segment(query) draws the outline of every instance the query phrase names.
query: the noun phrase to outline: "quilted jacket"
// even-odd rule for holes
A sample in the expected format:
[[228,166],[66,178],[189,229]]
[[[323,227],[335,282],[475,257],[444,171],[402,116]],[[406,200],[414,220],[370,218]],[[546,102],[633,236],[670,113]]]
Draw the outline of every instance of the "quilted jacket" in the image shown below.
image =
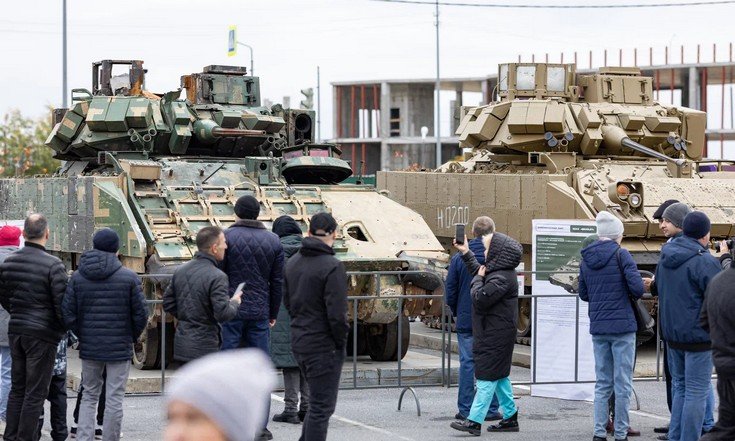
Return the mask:
[[579,296],[581,300],[589,302],[590,334],[599,335],[631,333],[637,331],[637,325],[630,300],[629,295],[640,298],[644,291],[642,279],[635,263],[630,253],[611,240],[598,240],[583,249],[579,280]]
[[243,293],[238,317],[247,320],[265,320],[277,318],[282,296],[284,257],[283,248],[277,235],[267,230],[262,222],[251,220],[239,220],[225,231],[228,247],[226,251],[223,267],[229,279],[229,292],[230,296],[234,295],[235,290],[240,283],[246,283]]
[[9,335],[22,335],[32,337],[56,345],[65,334],[61,305],[67,283],[67,273],[61,260],[47,253],[44,247],[27,241],[25,247],[7,257],[0,267],[0,303],[11,315],[9,323]]
[[92,249],[81,256],[79,269],[71,276],[63,303],[64,319],[68,327],[79,339],[80,359],[110,362],[130,360],[132,356],[132,347],[145,328],[148,317],[148,311],[142,291],[140,279],[133,271],[123,267],[115,254]]

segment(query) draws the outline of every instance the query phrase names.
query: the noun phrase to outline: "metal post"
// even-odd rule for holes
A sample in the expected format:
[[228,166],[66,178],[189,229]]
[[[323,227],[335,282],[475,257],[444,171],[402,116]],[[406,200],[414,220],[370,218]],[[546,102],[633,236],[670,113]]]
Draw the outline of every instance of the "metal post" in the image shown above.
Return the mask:
[[68,108],[67,87],[68,87],[67,82],[67,1],[63,0],[63,5],[62,34],[62,108]]
[[253,48],[249,45],[243,43],[237,40],[237,44],[245,47],[249,49],[250,53],[250,76],[254,76],[254,71],[253,52]]
[[321,142],[321,120],[320,115],[321,117],[320,90],[320,68],[321,67],[317,66],[317,142]]
[[575,296],[575,354],[574,361],[575,359],[574,377],[574,381],[577,382],[579,381],[578,374],[579,376],[579,362],[578,358],[579,352],[579,318],[580,300],[579,296]]
[[[399,297],[398,301],[397,324],[398,329],[397,330],[397,351],[398,373],[398,386],[401,387],[402,385],[402,315],[403,298]],[[405,295],[405,292],[402,294]]]
[[436,92],[436,118],[435,125],[436,147],[436,168],[441,167],[441,131],[440,127],[441,123],[440,118],[441,113],[440,110],[440,63],[440,49],[439,42],[440,44],[439,29],[439,0],[436,0],[435,5],[435,13],[436,21],[435,19],[436,33],[436,86],[435,84]]
[[448,375],[445,375],[445,357],[446,351],[445,353],[446,336],[445,331],[446,333],[446,317],[444,305],[444,302],[442,301],[440,317],[441,328],[442,348],[441,354],[442,358],[442,385],[444,385],[446,380],[447,387],[449,387]]
[[357,388],[357,359],[358,337],[357,321],[358,307],[358,302],[355,298],[353,301],[353,365],[353,388]]
[[161,331],[161,393],[164,394],[165,392],[165,381],[166,359],[166,313],[162,305],[161,326],[162,326]]

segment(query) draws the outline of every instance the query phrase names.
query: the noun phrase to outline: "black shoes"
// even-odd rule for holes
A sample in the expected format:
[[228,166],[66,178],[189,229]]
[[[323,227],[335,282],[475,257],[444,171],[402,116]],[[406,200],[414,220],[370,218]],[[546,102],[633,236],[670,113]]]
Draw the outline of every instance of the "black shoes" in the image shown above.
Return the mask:
[[263,430],[257,439],[259,441],[269,441],[273,439],[273,436],[271,432],[266,428],[267,429],[263,429]]
[[465,432],[469,433],[474,436],[480,436],[481,432],[481,424],[472,421],[467,419],[455,421],[450,424],[450,427],[456,430]]
[[275,414],[272,419],[274,422],[278,422],[294,424],[300,424],[302,421],[297,413],[290,413],[284,412],[279,414]]
[[593,436],[593,441],[606,441],[608,440],[604,437]]
[[455,419],[456,420],[461,421],[467,419],[467,417],[463,416],[460,412],[456,413],[454,417]]
[[668,434],[666,433],[661,435],[660,435],[655,439],[662,441],[667,441],[668,439]]
[[305,419],[307,412],[307,411],[300,410],[297,415],[299,420],[303,423],[303,422]]
[[669,429],[669,425],[665,425],[667,426],[663,426],[654,428],[654,433],[659,433],[664,434],[668,433]]
[[487,429],[488,432],[519,432],[519,425],[517,419],[517,410],[513,415],[507,418],[503,419],[497,424],[489,426]]

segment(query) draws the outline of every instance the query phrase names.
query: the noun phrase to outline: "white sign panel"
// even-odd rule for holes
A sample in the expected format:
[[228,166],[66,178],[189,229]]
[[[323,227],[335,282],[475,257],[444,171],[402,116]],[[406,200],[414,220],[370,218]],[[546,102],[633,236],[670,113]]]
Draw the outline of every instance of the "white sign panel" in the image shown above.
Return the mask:
[[564,295],[564,297],[536,298],[533,307],[533,327],[531,376],[534,383],[559,383],[553,384],[532,385],[531,394],[535,396],[575,400],[592,400],[594,396],[594,383],[571,384],[576,381],[595,381],[595,376],[592,343],[589,328],[588,305],[566,289],[564,285],[551,275],[575,257],[579,262],[579,253],[583,239],[597,232],[594,221],[566,220],[545,220],[535,219],[533,223],[532,287],[534,295]]

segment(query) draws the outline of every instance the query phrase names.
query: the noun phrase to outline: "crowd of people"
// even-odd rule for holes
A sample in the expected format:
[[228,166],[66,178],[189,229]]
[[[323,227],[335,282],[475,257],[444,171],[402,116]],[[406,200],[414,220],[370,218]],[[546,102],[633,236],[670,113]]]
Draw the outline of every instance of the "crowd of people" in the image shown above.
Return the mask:
[[[604,441],[610,433],[618,441],[627,440],[629,436],[640,436],[640,432],[630,427],[629,410],[635,364],[637,334],[640,330],[634,303],[648,291],[659,299],[658,320],[665,345],[664,358],[668,406],[671,413],[670,425],[655,428],[658,439],[675,441],[718,440],[735,440],[735,295],[735,272],[726,240],[719,243],[724,252],[718,261],[709,251],[711,222],[706,215],[674,200],[668,200],[653,215],[666,238],[654,277],[642,277],[631,254],[621,246],[625,227],[617,217],[606,211],[599,212],[596,218],[597,234],[584,240],[581,254],[578,293],[581,300],[589,303],[590,333],[592,338],[596,380],[594,394],[593,441]],[[459,252],[451,259],[446,282],[446,302],[455,317],[460,357],[460,369],[456,419],[450,427],[479,437],[483,422],[501,420],[487,428],[488,432],[519,431],[518,411],[513,401],[512,387],[509,377],[517,316],[517,284],[514,271],[523,252],[517,241],[495,231],[493,220],[484,216],[476,219],[472,228],[474,239],[454,244]],[[713,366],[718,375],[717,388],[720,401],[718,422],[714,420],[715,398],[711,380]]]
[[[276,380],[274,368],[282,370],[285,408],[272,417],[276,423],[302,424],[301,441],[325,440],[336,402],[349,329],[347,317],[347,277],[344,265],[335,257],[336,221],[329,213],[317,213],[310,219],[307,237],[294,219],[283,215],[274,221],[271,232],[258,220],[261,204],[248,194],[235,203],[236,222],[225,230],[212,226],[200,229],[196,236],[197,251],[192,260],[176,269],[163,296],[163,308],[178,320],[174,340],[175,362],[180,368],[167,396],[166,440],[267,440],[273,437],[268,428],[272,390]],[[119,262],[120,237],[108,227],[94,233],[91,250],[82,254],[70,278],[61,260],[45,251],[50,232],[47,218],[35,212],[26,218],[23,229],[6,225],[0,229],[0,411],[5,440],[38,440],[43,424],[44,401],[50,401],[51,439],[120,440],[123,404],[133,346],[148,324],[148,312],[139,277]],[[658,320],[665,345],[664,358],[670,425],[654,429],[660,438],[674,441],[735,440],[735,330],[732,257],[723,241],[724,252],[719,261],[709,252],[711,223],[705,214],[671,199],[653,214],[666,238],[654,277],[642,277],[631,254],[621,246],[625,227],[615,215],[603,210],[596,216],[597,234],[585,240],[581,255],[578,294],[588,304],[596,374],[593,420],[593,441],[604,441],[610,433],[619,441],[641,434],[629,426],[629,409],[639,325],[634,302],[648,292],[659,299]],[[472,225],[473,240],[456,242],[446,281],[446,302],[456,319],[460,364],[457,411],[452,428],[478,437],[486,421],[488,432],[518,432],[520,428],[510,375],[516,333],[519,288],[516,271],[524,252],[519,242],[495,229],[493,219],[481,215]],[[69,345],[78,349],[82,365],[82,379],[71,429],[67,431],[66,352]],[[714,422],[715,397],[711,379],[713,367],[718,374],[719,420]]]
[[[288,216],[277,218],[270,232],[258,218],[261,204],[254,196],[239,197],[235,205],[236,222],[226,230],[213,226],[200,229],[196,236],[197,252],[192,260],[176,269],[163,295],[163,308],[178,320],[174,340],[175,363],[181,367],[167,398],[168,425],[164,436],[168,440],[272,440],[267,421],[275,378],[273,366],[283,369],[287,401],[284,411],[274,416],[274,421],[303,425],[301,440],[324,440],[335,404],[348,333],[347,308],[347,277],[344,265],[334,257],[337,223],[329,213],[316,213],[310,220],[306,238],[298,224]],[[69,276],[62,261],[45,250],[50,233],[47,218],[37,212],[27,217],[22,229],[7,225],[0,229],[0,412],[3,440],[32,441],[40,439],[45,401],[50,401],[51,439],[58,441],[71,437],[83,440],[120,440],[124,399],[134,344],[148,326],[148,311],[139,276],[123,266],[119,258],[120,239],[115,231],[106,227],[97,231],[92,238],[92,249],[81,254],[76,270]],[[81,382],[72,427],[67,428],[66,353],[68,344],[78,349],[82,365]],[[248,375],[231,374],[236,366]]]

